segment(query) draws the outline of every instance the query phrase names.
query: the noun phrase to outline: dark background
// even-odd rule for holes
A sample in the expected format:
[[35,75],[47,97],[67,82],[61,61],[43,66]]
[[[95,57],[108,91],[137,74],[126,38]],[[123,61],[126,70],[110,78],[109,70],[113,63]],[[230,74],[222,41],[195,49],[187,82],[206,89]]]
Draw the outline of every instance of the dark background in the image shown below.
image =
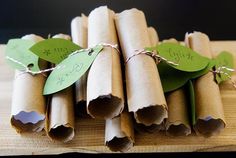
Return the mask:
[[[141,0],[137,1],[133,0],[69,0],[6,0],[0,2],[0,43],[6,43],[11,38],[18,38],[26,34],[33,33],[46,37],[48,34],[65,33],[70,34],[70,23],[73,18],[84,12],[87,16],[90,11],[99,6],[105,5],[117,12],[135,7],[144,11],[149,26],[153,26],[157,29],[160,39],[174,37],[182,41],[185,33],[193,31],[201,31],[208,34],[212,40],[236,40],[236,1],[224,0],[220,1],[216,0]],[[95,155],[79,154],[80,156],[85,157],[141,157],[145,156],[150,157],[180,157],[182,158],[195,156],[199,157],[210,156],[214,157],[219,156],[234,155],[234,153],[160,153],[152,154],[144,154],[110,155]],[[76,153],[61,155],[63,157],[78,157]]]
[[0,43],[6,43],[9,38],[18,38],[26,34],[33,33],[38,34],[46,38],[48,34],[65,33],[70,33],[70,23],[73,17],[80,15],[82,13],[88,15],[90,11],[99,6],[105,5],[117,12],[135,7],[144,11],[147,19],[148,25],[153,26],[157,29],[160,39],[174,37],[179,40],[183,40],[185,32],[190,32],[194,30],[201,31],[208,34],[212,40],[236,40],[236,1],[224,0],[219,1],[217,0],[138,0],[83,0],[85,1],[79,0],[6,0],[0,2]]

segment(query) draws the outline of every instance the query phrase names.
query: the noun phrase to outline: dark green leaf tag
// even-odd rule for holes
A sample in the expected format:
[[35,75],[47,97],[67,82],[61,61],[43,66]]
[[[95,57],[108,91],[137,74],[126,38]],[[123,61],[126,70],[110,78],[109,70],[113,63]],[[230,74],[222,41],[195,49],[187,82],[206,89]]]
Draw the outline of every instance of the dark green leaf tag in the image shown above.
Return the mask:
[[232,74],[234,70],[233,71],[234,66],[233,55],[231,53],[224,51],[220,53],[215,59],[215,67],[216,71],[220,72],[218,74],[217,72],[215,78],[218,84],[224,81],[229,79],[229,78]]
[[192,125],[195,125],[196,121],[196,112],[195,107],[196,109],[195,104],[195,95],[194,88],[193,84],[191,80],[190,79],[187,85],[189,93],[189,98],[190,98],[189,102],[190,100],[190,105],[191,117]]
[[200,55],[191,49],[187,47],[183,46],[179,44],[171,43],[163,43],[155,47],[150,48],[146,48],[146,50],[153,50],[157,51],[160,56],[168,61],[176,63],[177,65],[166,63],[168,64],[174,68],[179,70],[189,72],[193,72],[202,70],[208,65],[209,61],[209,59]]
[[189,72],[181,71],[172,67],[166,63],[164,62],[162,62],[157,65],[160,76],[161,81],[164,93],[165,92],[169,92],[177,89],[185,85],[188,81],[189,80],[200,77],[201,76],[209,72],[213,67],[215,63],[214,60],[211,60],[208,65],[207,67],[202,70],[194,72]]

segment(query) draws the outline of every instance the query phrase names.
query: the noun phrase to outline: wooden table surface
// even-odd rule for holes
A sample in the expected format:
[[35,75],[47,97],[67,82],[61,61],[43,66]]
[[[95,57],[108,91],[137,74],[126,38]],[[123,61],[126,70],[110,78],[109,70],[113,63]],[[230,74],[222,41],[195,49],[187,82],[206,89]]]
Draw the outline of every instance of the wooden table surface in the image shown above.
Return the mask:
[[[5,46],[0,44],[0,155],[27,155],[50,154],[55,154],[72,152],[95,153],[105,153],[110,152],[108,148],[104,146],[104,121],[100,121],[91,119],[87,119],[81,118],[76,120],[76,137],[70,142],[65,144],[56,142],[53,142],[47,138],[45,132],[30,134],[31,133],[21,135],[17,134],[10,124],[11,97],[13,88],[14,70],[5,64],[4,53]],[[186,137],[171,137],[167,136],[163,133],[145,134],[135,134],[135,145],[129,152],[172,152],[195,151],[236,151],[236,91],[228,81],[220,86],[221,92],[227,124],[226,129],[218,135],[210,138],[206,138],[193,134]],[[233,53],[236,60],[236,41],[217,41],[211,43],[213,52],[216,54],[223,50],[227,50]],[[236,74],[232,77],[236,80]]]

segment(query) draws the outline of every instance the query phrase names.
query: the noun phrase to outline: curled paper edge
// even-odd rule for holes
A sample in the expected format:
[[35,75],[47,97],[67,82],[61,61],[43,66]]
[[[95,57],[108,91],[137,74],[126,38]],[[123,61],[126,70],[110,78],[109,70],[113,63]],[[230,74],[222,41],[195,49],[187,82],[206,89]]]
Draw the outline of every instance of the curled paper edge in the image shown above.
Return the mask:
[[116,117],[115,118],[106,120],[105,127],[105,145],[112,151],[118,152],[116,151],[124,152],[128,150],[133,147],[134,141],[134,136],[132,122],[130,115],[131,114],[127,112],[123,112],[120,116]]
[[174,136],[186,136],[191,134],[191,129],[190,125],[187,125],[185,124],[181,121],[176,120],[175,122],[168,122],[166,125],[166,131],[167,135]]

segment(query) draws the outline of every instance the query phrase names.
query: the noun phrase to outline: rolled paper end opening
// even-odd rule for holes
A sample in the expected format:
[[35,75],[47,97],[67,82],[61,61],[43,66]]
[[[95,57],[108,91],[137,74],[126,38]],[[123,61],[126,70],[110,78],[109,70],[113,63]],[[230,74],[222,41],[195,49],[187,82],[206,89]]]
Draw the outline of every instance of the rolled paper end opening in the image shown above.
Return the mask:
[[111,140],[106,142],[106,144],[110,150],[116,152],[120,151],[121,152],[125,152],[129,150],[133,145],[133,141],[129,138],[127,137],[117,138],[119,137],[115,137]]
[[153,124],[160,124],[165,120],[163,119],[167,118],[167,110],[162,106],[148,106],[150,107],[146,107],[138,110],[135,114],[135,118],[137,122],[137,123],[141,123],[147,126],[149,126]]
[[55,128],[51,128],[48,134],[51,139],[58,141],[67,142],[71,140],[72,140],[72,139],[74,136],[74,129],[71,127],[67,127],[63,125],[61,125]]
[[194,126],[194,130],[195,130],[197,134],[204,135],[202,136],[209,137],[215,135],[221,132],[225,127],[225,122],[221,119],[212,119],[214,118],[207,120],[202,119],[198,119],[195,125]]
[[15,115],[12,115],[11,120],[11,125],[15,128],[17,132],[21,133],[22,132],[40,132],[44,127],[45,116],[34,111],[28,112],[22,111]]
[[149,126],[145,126],[144,124],[139,123],[135,123],[135,127],[134,127],[137,132],[142,133],[154,133],[160,131],[164,129],[163,124],[158,124],[160,125],[156,124],[153,124]]
[[173,136],[186,136],[190,134],[191,134],[191,128],[186,126],[187,125],[182,124],[174,125],[176,124],[172,124],[168,127],[167,132],[167,134]]
[[19,114],[13,115],[13,116],[15,120],[18,120],[22,122],[23,124],[30,123],[36,124],[36,123],[45,119],[45,116],[34,111],[28,112],[22,111],[18,113]]
[[110,95],[105,96],[99,97],[91,101],[90,102],[88,106],[88,112],[92,117],[102,119],[110,119],[114,118],[114,117],[119,115],[122,111],[124,106],[122,106],[122,100],[120,98]]

